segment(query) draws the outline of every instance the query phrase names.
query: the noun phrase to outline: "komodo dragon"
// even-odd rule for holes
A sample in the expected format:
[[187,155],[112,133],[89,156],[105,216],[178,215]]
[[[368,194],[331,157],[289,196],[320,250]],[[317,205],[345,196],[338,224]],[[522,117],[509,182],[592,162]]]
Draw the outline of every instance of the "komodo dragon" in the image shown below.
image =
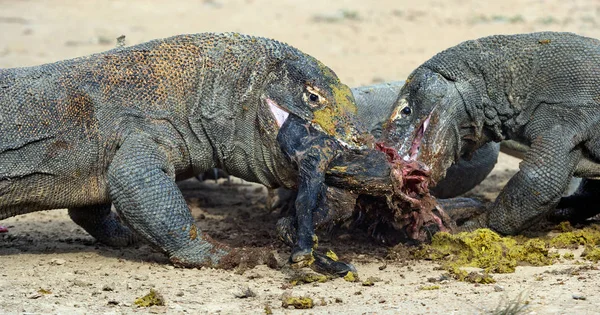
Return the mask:
[[504,234],[517,234],[556,207],[572,175],[585,178],[573,198],[564,199],[563,205],[575,208],[580,216],[590,217],[600,210],[597,205],[599,181],[594,179],[600,172],[598,162],[600,158],[600,41],[568,33],[541,32],[529,34],[502,36],[492,36],[465,42],[439,53],[411,73],[401,91],[389,124],[394,128],[384,129],[384,138],[394,144],[408,135],[410,140],[398,152],[407,159],[417,159],[431,166],[433,179],[443,178],[449,166],[461,156],[468,154],[488,142],[511,139],[531,147],[520,165],[520,170],[508,183],[487,212],[465,224],[465,229],[487,227]]
[[[189,177],[215,167],[225,169],[229,174],[270,187],[281,186],[300,190],[295,204],[298,210],[299,236],[293,259],[302,262],[312,250],[312,215],[327,163],[346,147],[354,149],[363,147],[363,133],[355,122],[355,103],[350,91],[331,70],[315,59],[288,45],[272,40],[233,33],[216,34],[206,33],[171,37],[75,59],[27,68],[0,69],[0,219],[44,209],[67,208],[71,218],[99,241],[109,245],[120,246],[132,243],[136,237],[111,211],[112,201],[120,218],[137,234],[166,253],[173,263],[182,266],[231,266],[241,259],[258,259],[259,255],[230,249],[213,241],[197,227],[174,180]],[[297,134],[298,125],[311,133],[316,142],[305,142],[300,151],[289,144]]]

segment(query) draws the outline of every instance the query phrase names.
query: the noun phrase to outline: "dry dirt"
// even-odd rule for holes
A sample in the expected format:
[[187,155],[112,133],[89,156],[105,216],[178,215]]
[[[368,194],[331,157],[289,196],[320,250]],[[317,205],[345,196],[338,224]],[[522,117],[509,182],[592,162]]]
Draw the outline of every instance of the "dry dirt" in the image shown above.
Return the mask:
[[[597,314],[600,303],[600,271],[591,269],[576,276],[569,275],[569,268],[589,263],[577,260],[547,267],[519,267],[514,274],[494,275],[498,285],[477,285],[450,281],[437,290],[421,290],[429,278],[441,275],[435,264],[425,261],[402,263],[384,261],[386,249],[360,236],[335,238],[323,243],[354,263],[363,279],[373,275],[383,280],[368,288],[339,279],[324,283],[288,287],[291,270],[273,270],[261,266],[243,273],[218,270],[174,269],[161,254],[144,245],[135,248],[115,249],[97,244],[68,218],[64,209],[14,217],[0,222],[9,227],[9,233],[0,234],[0,313],[110,314],[115,313],[225,313],[265,313],[265,304],[275,313],[331,313],[472,314],[489,312],[503,302],[514,300],[520,295],[529,303],[526,312],[533,314]],[[499,33],[515,33],[547,30],[570,31],[600,39],[600,3],[593,1],[483,1],[439,0],[403,1],[392,0],[300,1],[221,0],[169,1],[0,1],[0,67],[30,66],[98,52],[114,47],[116,37],[125,34],[129,45],[174,34],[213,31],[234,31],[274,38],[287,42],[315,56],[334,69],[344,82],[352,86],[402,79],[414,68],[440,50],[468,39]],[[277,214],[266,210],[266,191],[259,186],[235,180],[230,184],[190,181],[181,184],[199,224],[215,238],[236,246],[274,246],[284,259],[289,252],[276,241],[273,229]],[[503,155],[492,175],[473,194],[492,199],[518,167],[518,160]],[[287,294],[312,297],[317,305],[311,310],[282,309],[281,298]],[[166,307],[137,308],[133,302],[154,287],[166,299]],[[236,298],[239,289],[250,288],[256,297]],[[573,294],[585,296],[587,300],[575,300]]]

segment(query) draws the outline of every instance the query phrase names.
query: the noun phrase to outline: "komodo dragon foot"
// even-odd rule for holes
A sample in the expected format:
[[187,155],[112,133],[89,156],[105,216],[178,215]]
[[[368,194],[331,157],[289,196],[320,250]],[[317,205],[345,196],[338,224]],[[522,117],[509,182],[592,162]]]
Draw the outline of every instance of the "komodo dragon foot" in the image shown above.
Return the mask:
[[[313,259],[309,261],[304,261],[297,263],[290,261],[294,267],[309,267],[315,271],[323,274],[342,277],[346,275],[350,272],[357,274],[357,270],[352,264],[339,261],[329,257],[326,255],[316,250],[313,250],[312,255]],[[288,216],[280,219],[277,223],[277,233],[281,240],[288,246],[293,247],[296,242],[296,236],[297,234],[295,220],[295,216]]]

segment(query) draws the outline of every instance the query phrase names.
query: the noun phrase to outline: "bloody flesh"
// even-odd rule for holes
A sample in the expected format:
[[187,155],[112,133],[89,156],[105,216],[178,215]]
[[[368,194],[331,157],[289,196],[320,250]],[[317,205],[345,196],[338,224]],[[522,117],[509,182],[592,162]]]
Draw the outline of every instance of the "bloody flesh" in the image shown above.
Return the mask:
[[[453,222],[444,212],[438,204],[433,196],[429,193],[429,185],[433,184],[429,168],[424,164],[414,160],[406,161],[402,159],[394,148],[386,146],[383,142],[376,143],[376,149],[386,154],[388,161],[392,164],[390,173],[394,194],[387,198],[388,207],[393,211],[393,225],[404,228],[408,237],[417,240],[423,240],[422,230],[423,226],[428,223],[436,223],[440,231],[451,231],[452,223],[448,228],[443,222]],[[437,209],[437,214],[432,213]]]

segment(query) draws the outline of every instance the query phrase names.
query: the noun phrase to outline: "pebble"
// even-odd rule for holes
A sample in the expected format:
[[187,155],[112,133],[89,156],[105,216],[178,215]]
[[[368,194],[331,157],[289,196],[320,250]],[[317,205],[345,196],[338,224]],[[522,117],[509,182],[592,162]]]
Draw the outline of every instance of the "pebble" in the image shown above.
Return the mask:
[[501,292],[505,290],[503,286],[497,284],[495,285],[494,286],[494,291],[499,292]]
[[114,291],[114,290],[113,286],[107,284],[103,286],[102,290],[105,291]]
[[28,299],[37,299],[43,296],[41,295],[43,294],[41,294],[37,292],[33,293],[27,296]]
[[52,265],[63,265],[67,262],[63,259],[52,259],[50,263]]
[[77,286],[82,287],[90,286],[91,284],[78,279],[74,279],[76,280],[73,280],[73,285]]
[[573,294],[572,297],[573,299],[578,300],[586,300],[586,297],[584,295],[578,294]]

